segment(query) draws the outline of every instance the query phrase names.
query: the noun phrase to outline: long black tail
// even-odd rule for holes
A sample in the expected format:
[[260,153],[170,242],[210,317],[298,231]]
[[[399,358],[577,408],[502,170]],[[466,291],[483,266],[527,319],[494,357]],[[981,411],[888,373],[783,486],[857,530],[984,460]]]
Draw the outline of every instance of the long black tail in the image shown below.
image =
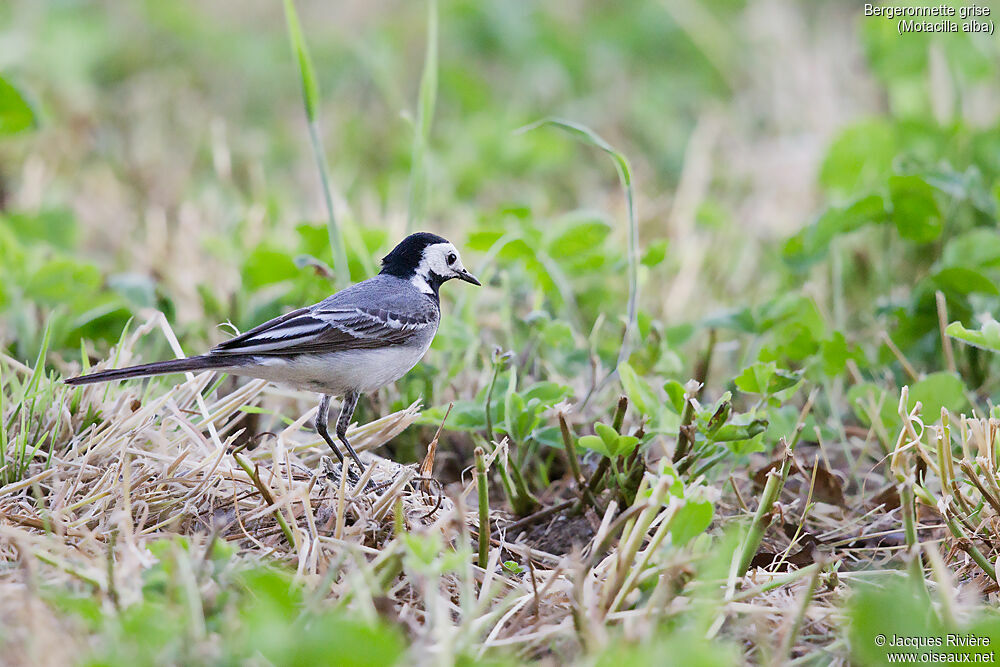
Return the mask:
[[100,371],[86,375],[65,379],[65,383],[71,385],[77,385],[113,381],[139,377],[236,367],[246,358],[238,355],[202,355],[187,358],[163,361],[123,368]]

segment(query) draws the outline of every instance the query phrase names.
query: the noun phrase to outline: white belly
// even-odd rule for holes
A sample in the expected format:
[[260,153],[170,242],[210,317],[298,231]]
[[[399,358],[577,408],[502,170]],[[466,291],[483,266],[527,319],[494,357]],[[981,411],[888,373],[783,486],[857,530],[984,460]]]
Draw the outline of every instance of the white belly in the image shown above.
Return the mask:
[[256,364],[231,370],[233,374],[263,379],[298,389],[304,389],[337,396],[353,391],[370,393],[401,378],[423,357],[429,346],[429,342],[423,346],[394,346],[389,348],[349,350],[320,354],[310,354],[289,358],[262,355],[255,357]]

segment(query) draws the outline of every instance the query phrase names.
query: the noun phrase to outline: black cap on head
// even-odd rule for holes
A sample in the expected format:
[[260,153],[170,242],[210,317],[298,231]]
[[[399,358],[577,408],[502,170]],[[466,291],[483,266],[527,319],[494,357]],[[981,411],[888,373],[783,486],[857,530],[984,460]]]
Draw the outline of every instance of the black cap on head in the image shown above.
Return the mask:
[[382,267],[381,272],[402,277],[409,277],[422,259],[424,250],[427,246],[447,242],[443,237],[427,232],[419,232],[410,235],[405,238],[388,254],[383,258],[381,263]]

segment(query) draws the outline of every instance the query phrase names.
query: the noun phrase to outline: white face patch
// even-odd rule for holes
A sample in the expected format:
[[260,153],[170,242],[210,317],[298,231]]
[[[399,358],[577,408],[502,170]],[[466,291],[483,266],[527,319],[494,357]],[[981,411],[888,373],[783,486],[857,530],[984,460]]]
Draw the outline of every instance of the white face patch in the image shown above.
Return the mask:
[[[435,293],[427,281],[432,274],[445,279],[457,277],[466,271],[456,248],[451,243],[445,242],[430,245],[425,247],[421,261],[415,270],[415,274],[411,279],[411,283],[424,293],[432,294]],[[452,257],[455,261],[449,262]]]

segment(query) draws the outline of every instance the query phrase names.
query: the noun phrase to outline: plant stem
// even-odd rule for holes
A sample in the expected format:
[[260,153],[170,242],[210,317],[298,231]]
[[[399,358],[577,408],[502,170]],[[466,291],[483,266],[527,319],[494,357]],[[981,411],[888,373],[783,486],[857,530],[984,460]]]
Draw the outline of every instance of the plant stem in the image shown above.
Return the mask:
[[947,305],[944,293],[938,289],[935,293],[935,298],[939,323],[939,330],[947,368],[952,373],[957,372],[953,349],[950,337],[945,333],[948,323]]
[[904,536],[907,546],[907,569],[914,584],[922,588],[926,587],[920,557],[918,535],[916,527],[915,500],[912,479],[908,479],[898,487],[904,531]]
[[515,463],[511,468],[511,476],[513,480],[516,494],[512,500],[513,508],[516,514],[523,516],[533,511],[540,505],[539,501],[535,498],[528,488],[527,484],[520,467]]
[[[998,582],[996,567],[972,542],[961,526],[953,517],[951,510],[943,514],[945,521],[950,531],[958,541],[958,546],[969,555],[994,582]],[[924,586],[926,586],[926,582],[921,578]]]
[[582,473],[576,451],[574,439],[564,413],[560,412],[558,416],[564,446],[571,471],[578,490],[580,507],[585,502],[591,505],[597,513],[603,515],[603,510],[599,505]]
[[708,331],[708,340],[704,354],[697,364],[694,374],[694,378],[700,385],[698,392],[699,397],[707,381],[714,350],[717,340],[717,331],[713,328]]
[[503,365],[502,361],[503,357],[500,353],[499,347],[494,350],[493,359],[493,371],[492,375],[485,399],[485,413],[488,439],[491,443],[495,441],[495,437],[493,428],[492,409],[492,398],[496,382]]
[[610,466],[611,462],[609,458],[605,457],[600,460],[597,468],[592,476],[588,485],[588,492],[592,494],[597,494],[600,490],[602,481]]
[[773,470],[769,472],[759,505],[756,511],[747,535],[742,546],[738,576],[743,577],[746,573],[753,558],[756,554],[765,532],[771,521],[771,514],[773,506],[780,494],[790,469],[792,458],[792,452],[787,446],[783,437],[779,443],[784,452],[782,463],[779,471]]
[[574,480],[579,487],[583,487],[585,483],[576,453],[572,435],[564,413],[560,412],[558,416],[564,447],[566,451],[568,461]]
[[[595,496],[599,492],[601,483],[610,466],[611,462],[609,458],[605,457],[600,460],[597,468],[590,480],[588,487],[588,492]],[[628,405],[628,397],[623,395],[619,398],[612,420],[612,426],[616,432],[620,433],[624,420]]]
[[627,360],[637,323],[639,244],[639,232],[630,164],[625,156],[589,127],[566,119],[550,117],[524,127],[520,131],[526,131],[545,125],[551,125],[567,132],[583,143],[596,147],[604,151],[612,158],[624,193],[628,226],[627,276],[628,284],[627,319],[619,352],[614,370],[600,383],[600,387],[616,374],[621,363]]
[[[234,452],[233,456],[237,463],[247,474],[260,493],[268,505],[274,505],[275,501],[270,491],[261,479],[256,468],[250,466],[250,462],[239,454]],[[289,526],[279,508],[275,507],[273,513],[286,539],[290,545],[294,547],[296,543],[292,532]]]
[[700,386],[697,380],[690,380],[685,386],[685,404],[681,419],[676,447],[672,459],[673,463],[676,463],[686,456],[693,440],[689,431],[694,417],[694,407],[693,402],[697,394],[700,390]]
[[338,285],[345,286],[350,283],[350,274],[343,235],[335,215],[329,175],[329,171],[319,133],[318,125],[315,120],[310,120],[308,124],[310,139],[321,181],[328,218],[328,232],[334,259],[334,270],[337,277]]
[[612,425],[615,431],[620,433],[624,420],[628,405],[628,400],[627,396],[623,395],[619,397],[615,412],[613,416]]
[[486,470],[485,453],[482,447],[476,447],[474,452],[476,469],[476,477],[478,497],[479,528],[478,543],[478,566],[485,568],[488,561],[489,535],[489,497]]
[[319,133],[318,123],[319,89],[315,71],[301,27],[293,0],[284,0],[284,8],[289,37],[299,70],[305,112],[310,139],[320,177],[328,215],[328,230],[334,261],[334,267],[339,285],[343,287],[350,283],[350,276],[343,236],[334,213],[328,166]]

